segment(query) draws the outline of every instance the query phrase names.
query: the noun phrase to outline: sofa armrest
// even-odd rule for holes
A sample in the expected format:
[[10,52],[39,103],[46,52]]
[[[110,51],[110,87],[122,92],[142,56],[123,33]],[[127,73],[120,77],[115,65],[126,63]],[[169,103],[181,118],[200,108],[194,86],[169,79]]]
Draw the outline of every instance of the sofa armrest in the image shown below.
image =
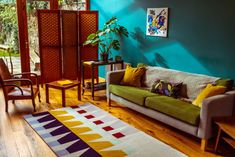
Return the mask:
[[233,105],[234,103],[233,108],[233,116],[235,116],[235,89],[232,90],[225,93],[227,95],[232,95],[233,97]]
[[106,94],[108,99],[109,97],[109,84],[118,84],[116,85],[120,84],[121,81],[124,75],[125,71],[125,69],[121,70],[119,70],[107,72],[106,77]]
[[117,71],[113,71],[107,72],[106,77],[107,84],[120,84],[121,81],[124,75],[125,71],[126,70],[115,70]]
[[198,137],[202,138],[203,139],[207,139],[211,138],[213,134],[212,129],[212,118],[215,117],[227,116],[231,116],[233,111],[233,95],[221,94],[223,95],[218,95],[207,98],[204,100],[202,106],[200,114],[200,122],[198,132]]

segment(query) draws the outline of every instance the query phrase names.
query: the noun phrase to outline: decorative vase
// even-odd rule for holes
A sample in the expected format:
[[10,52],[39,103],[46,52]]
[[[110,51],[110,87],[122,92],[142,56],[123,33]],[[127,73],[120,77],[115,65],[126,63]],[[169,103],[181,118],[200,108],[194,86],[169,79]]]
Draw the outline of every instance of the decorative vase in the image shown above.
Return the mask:
[[109,54],[107,53],[102,53],[100,54],[101,60],[101,61],[106,62],[108,61]]
[[120,56],[115,56],[115,61],[117,62],[122,61],[122,57]]

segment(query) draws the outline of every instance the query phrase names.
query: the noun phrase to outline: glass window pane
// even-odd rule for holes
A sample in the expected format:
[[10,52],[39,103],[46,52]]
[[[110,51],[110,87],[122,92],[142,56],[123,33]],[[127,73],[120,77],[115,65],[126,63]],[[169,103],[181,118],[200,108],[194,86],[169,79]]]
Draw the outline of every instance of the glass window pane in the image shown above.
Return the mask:
[[39,52],[39,48],[38,29],[38,25],[37,14],[37,10],[42,9],[50,9],[50,1],[31,0],[28,0],[27,3],[27,15],[28,27],[28,31],[29,37],[28,35],[29,43],[30,62],[31,71],[35,72],[39,74],[40,70],[40,60],[39,56],[40,56]]
[[63,10],[86,10],[86,0],[58,0],[59,6],[60,9]]
[[11,73],[20,73],[21,71],[21,66],[19,50],[19,46],[18,27],[18,22],[16,8],[16,0],[0,0],[0,57],[4,59]]

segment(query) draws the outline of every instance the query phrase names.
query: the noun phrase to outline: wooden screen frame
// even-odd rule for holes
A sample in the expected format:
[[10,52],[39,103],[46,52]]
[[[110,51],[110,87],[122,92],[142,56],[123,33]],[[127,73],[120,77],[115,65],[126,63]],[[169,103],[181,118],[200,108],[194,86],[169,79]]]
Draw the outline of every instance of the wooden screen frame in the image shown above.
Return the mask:
[[18,25],[19,45],[20,56],[21,64],[21,72],[30,72],[30,65],[29,48],[28,34],[27,17],[26,4],[26,0],[16,0],[17,12]]
[[90,0],[86,0],[86,11],[90,11]]

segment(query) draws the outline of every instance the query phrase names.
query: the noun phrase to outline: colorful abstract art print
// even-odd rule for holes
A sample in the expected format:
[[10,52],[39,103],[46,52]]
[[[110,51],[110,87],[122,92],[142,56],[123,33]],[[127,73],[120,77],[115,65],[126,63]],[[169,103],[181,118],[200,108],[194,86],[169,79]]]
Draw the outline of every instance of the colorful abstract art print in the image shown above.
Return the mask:
[[167,37],[168,23],[168,8],[148,8],[147,11],[147,20],[146,31],[146,35],[151,36]]

